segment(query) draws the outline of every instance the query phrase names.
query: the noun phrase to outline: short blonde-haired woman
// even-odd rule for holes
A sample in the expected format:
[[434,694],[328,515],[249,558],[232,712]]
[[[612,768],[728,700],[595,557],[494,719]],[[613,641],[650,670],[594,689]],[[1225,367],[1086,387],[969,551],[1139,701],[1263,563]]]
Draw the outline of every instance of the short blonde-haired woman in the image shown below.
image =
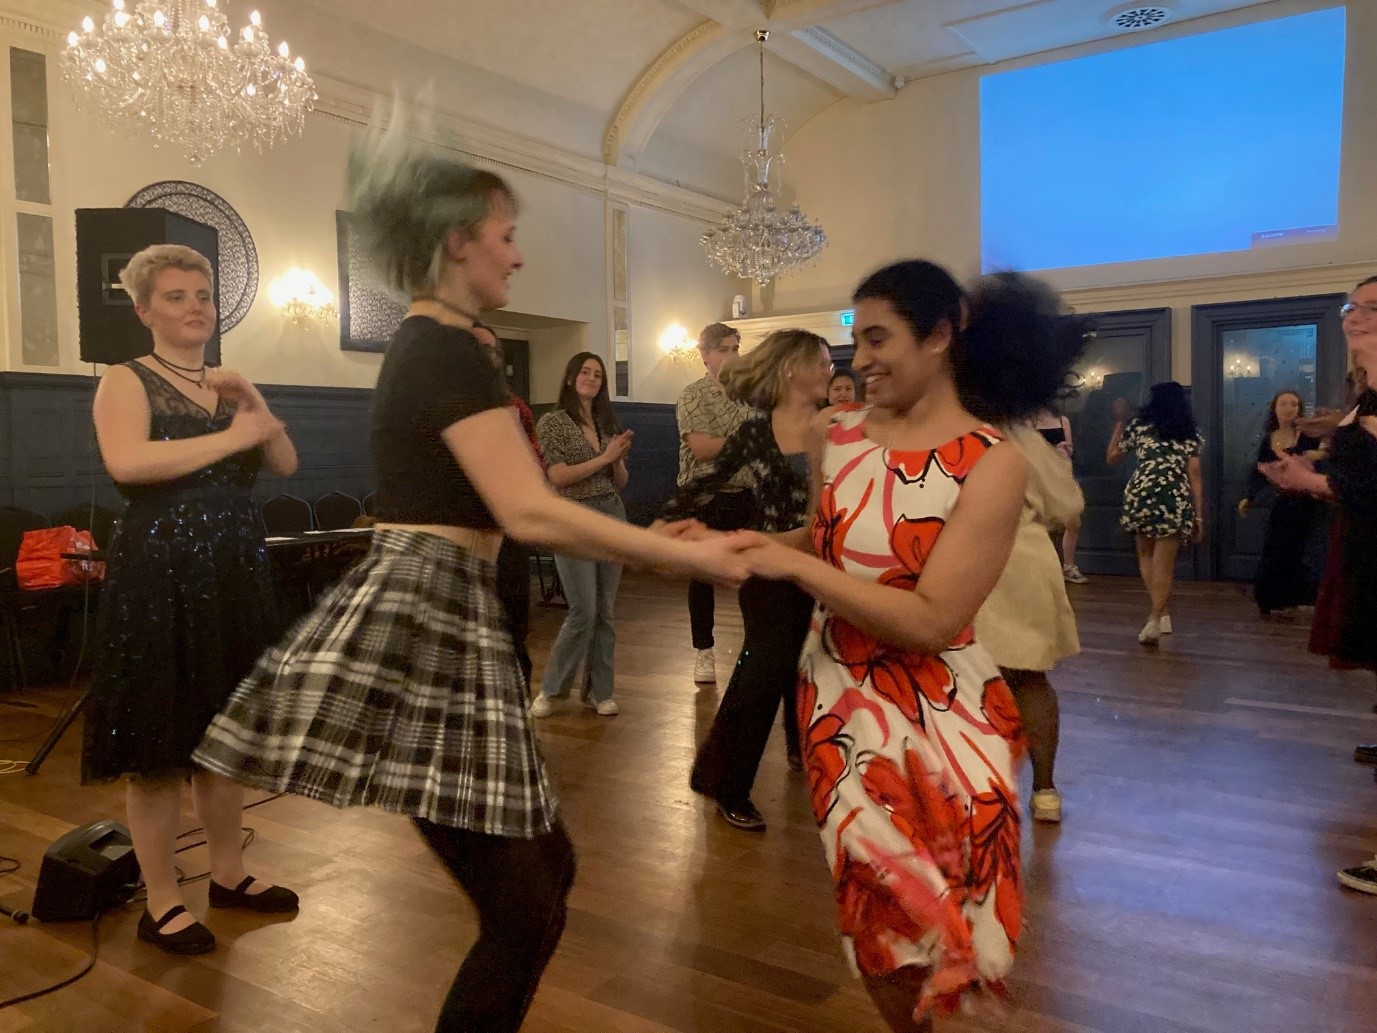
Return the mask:
[[[825,400],[832,365],[826,340],[806,330],[780,330],[769,335],[760,345],[723,368],[722,379],[727,395],[757,411],[726,438],[713,471],[685,484],[664,511],[669,520],[702,514],[718,491],[743,469],[750,471],[755,486],[747,529],[773,533],[802,528],[809,515],[810,485],[808,446],[819,403]],[[698,752],[690,787],[713,800],[724,820],[747,831],[763,830],[766,823],[749,796],[777,711],[784,702],[786,745],[790,767],[802,769],[794,696],[798,660],[814,603],[808,595],[790,582],[751,578],[739,589],[745,637],[738,661],[707,739]]]
[[477,907],[481,928],[441,1007],[436,1031],[516,1032],[563,930],[575,859],[534,737],[526,689],[497,590],[497,558],[504,532],[567,554],[666,568],[730,584],[745,579],[744,539],[684,542],[629,526],[555,494],[509,409],[509,395],[485,350],[471,332],[480,311],[506,306],[509,279],[524,263],[515,239],[518,201],[501,177],[445,158],[408,151],[398,130],[353,149],[348,178],[351,212],[374,260],[411,303],[384,356],[374,397],[372,437],[379,515],[370,553],[329,592],[289,639],[269,652],[233,695],[195,755],[206,766],[252,785],[288,791],[343,807],[369,805],[407,816]]
[[110,547],[106,580],[102,589],[83,754],[83,781],[94,782],[129,775],[126,798],[128,824],[148,894],[137,936],[169,952],[194,955],[214,948],[215,936],[186,911],[173,862],[183,781],[188,775],[210,851],[210,905],[261,911],[289,911],[298,905],[294,892],[253,880],[244,870],[241,833],[242,789],[224,777],[192,768],[191,754],[216,713],[277,632],[273,585],[251,490],[261,465],[282,476],[292,473],[298,464],[293,444],[256,389],[239,374],[206,368],[204,347],[217,326],[211,265],[199,252],[177,245],[155,245],[134,255],[120,277],[152,339],[149,355],[107,369],[96,393],[92,415],[103,463],[128,504]]

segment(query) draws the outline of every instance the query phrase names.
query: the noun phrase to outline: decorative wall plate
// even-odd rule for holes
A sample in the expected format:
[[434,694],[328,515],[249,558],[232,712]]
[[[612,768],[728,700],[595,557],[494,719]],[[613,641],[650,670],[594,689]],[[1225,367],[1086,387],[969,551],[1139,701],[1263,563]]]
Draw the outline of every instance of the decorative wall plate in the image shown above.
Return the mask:
[[125,203],[127,208],[160,208],[214,227],[219,233],[219,266],[220,324],[221,332],[228,332],[244,319],[256,298],[259,279],[259,263],[255,244],[245,222],[230,204],[214,191],[193,182],[170,180],[152,184],[141,189]]

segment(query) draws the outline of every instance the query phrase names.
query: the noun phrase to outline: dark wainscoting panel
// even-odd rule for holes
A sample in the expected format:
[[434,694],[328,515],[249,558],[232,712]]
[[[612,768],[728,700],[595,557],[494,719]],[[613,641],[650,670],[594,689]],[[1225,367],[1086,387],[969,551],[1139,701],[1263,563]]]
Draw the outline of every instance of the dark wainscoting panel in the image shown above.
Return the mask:
[[[90,416],[95,380],[86,376],[0,372],[0,503],[35,511],[49,518],[94,496],[97,504],[119,510],[123,503],[100,462]],[[270,385],[262,390],[273,411],[288,424],[301,458],[301,470],[292,478],[261,477],[255,494],[259,501],[283,492],[310,500],[335,489],[361,497],[371,491],[372,480],[368,436],[371,390]]]
[[674,404],[664,403],[613,402],[618,418],[624,427],[636,433],[628,466],[629,480],[623,495],[629,521],[644,526],[653,521],[675,490],[679,462],[678,451],[679,443]]

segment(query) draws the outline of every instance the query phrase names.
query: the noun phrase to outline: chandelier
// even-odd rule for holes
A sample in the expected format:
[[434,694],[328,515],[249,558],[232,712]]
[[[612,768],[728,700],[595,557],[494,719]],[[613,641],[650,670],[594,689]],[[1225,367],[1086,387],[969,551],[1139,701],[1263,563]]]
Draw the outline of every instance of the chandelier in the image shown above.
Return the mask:
[[228,20],[215,0],[136,0],[114,0],[99,32],[91,18],[84,19],[81,33],[72,32],[60,60],[65,80],[76,90],[81,106],[103,116],[113,130],[147,129],[158,143],[178,147],[195,166],[223,148],[250,144],[260,151],[301,132],[317,95],[301,56],[293,60],[286,42],[273,51],[257,11],[232,43]]
[[782,120],[765,114],[764,75],[764,45],[770,36],[768,30],[756,30],[760,64],[760,101],[759,118],[748,123],[753,146],[742,153],[746,196],[741,206],[714,228],[705,232],[700,239],[709,261],[733,276],[754,280],[763,287],[776,277],[793,272],[814,262],[828,241],[821,225],[809,221],[796,203],[781,212],[777,198],[783,155],[773,149],[772,138],[784,128]]

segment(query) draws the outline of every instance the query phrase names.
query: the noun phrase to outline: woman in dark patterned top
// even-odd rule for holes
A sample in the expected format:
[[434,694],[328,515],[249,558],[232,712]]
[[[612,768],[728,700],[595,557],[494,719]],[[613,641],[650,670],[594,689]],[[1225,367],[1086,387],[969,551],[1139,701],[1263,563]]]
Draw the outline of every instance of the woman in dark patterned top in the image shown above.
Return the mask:
[[[624,522],[625,510],[619,493],[629,481],[626,460],[633,432],[619,430],[609,396],[605,366],[598,355],[582,351],[571,358],[563,375],[557,408],[540,418],[535,430],[551,482],[563,496]],[[531,706],[534,717],[551,715],[555,700],[565,698],[580,667],[584,671],[587,685],[586,706],[603,716],[615,716],[620,708],[613,696],[615,635],[614,608],[622,567],[617,562],[584,558],[556,552],[555,563],[570,608],[547,658],[541,690]]]
[[[817,419],[817,405],[826,398],[832,365],[826,340],[805,330],[775,331],[742,359],[722,370],[722,381],[729,396],[759,410],[727,438],[711,472],[685,483],[663,513],[670,520],[696,516],[741,469],[750,471],[754,485],[754,505],[748,529],[769,533],[787,532],[803,526],[810,512],[811,484],[808,443]],[[793,705],[798,659],[811,617],[813,599],[790,582],[751,578],[741,587],[739,597],[745,633],[741,654],[710,731],[696,758],[690,787],[714,800],[721,815],[735,827],[753,831],[764,830],[764,819],[749,797],[780,701],[785,702],[785,727],[790,766],[801,771],[797,721]]]

